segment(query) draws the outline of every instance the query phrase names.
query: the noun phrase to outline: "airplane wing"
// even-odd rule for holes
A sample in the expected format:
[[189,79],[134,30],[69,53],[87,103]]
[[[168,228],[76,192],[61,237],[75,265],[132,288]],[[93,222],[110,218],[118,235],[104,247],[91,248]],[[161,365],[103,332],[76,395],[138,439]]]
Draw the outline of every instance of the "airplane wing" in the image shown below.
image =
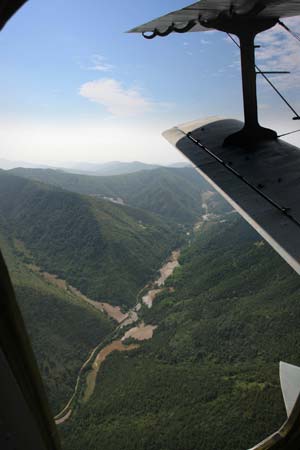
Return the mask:
[[[193,162],[201,173],[228,201],[272,246],[300,275],[300,207],[297,200],[300,195],[300,150],[278,139],[276,132],[263,127],[259,124],[258,115],[256,87],[257,67],[255,63],[255,47],[254,36],[267,29],[271,28],[278,22],[279,18],[300,15],[300,2],[296,0],[201,0],[180,10],[171,13],[133,29],[132,32],[140,32],[146,37],[166,36],[173,32],[204,31],[212,28],[238,35],[240,42],[244,111],[245,123],[234,120],[202,120],[182,125],[165,132],[164,136]],[[300,119],[297,113],[295,119]],[[150,35],[144,34],[150,31]]]
[[283,425],[279,429],[279,430],[261,442],[250,450],[295,450],[299,449],[300,433],[299,419],[300,415],[300,368],[283,362],[280,362],[280,377],[282,390],[287,412],[287,418]]
[[242,128],[243,123],[232,119],[215,120],[208,119],[181,125],[164,132],[163,136],[194,163],[200,173],[261,235],[300,275],[300,206],[299,202],[300,194],[300,150],[282,140],[261,142],[250,148],[241,148],[237,146],[222,146],[224,138],[229,134]]
[[[231,11],[237,14],[242,15],[255,12],[255,18],[264,19],[279,18],[296,16],[300,14],[300,3],[296,0],[290,0],[286,1],[280,0],[265,0],[262,2],[247,0],[202,0],[188,6],[165,15],[151,21],[129,30],[130,33],[139,33],[152,32],[156,30],[162,33],[170,27],[174,26],[180,29],[182,26],[182,30],[195,32],[202,31],[209,31],[212,27],[205,27],[205,22],[215,18],[221,13],[225,11]],[[185,30],[186,24],[194,22],[194,26],[189,30]]]
[[283,396],[286,408],[287,416],[290,417],[299,397],[300,389],[300,369],[298,366],[292,365],[281,361],[280,366],[280,379],[282,391]]
[[[203,0],[132,29],[131,32],[142,33],[145,38],[150,39],[167,36],[174,32],[205,31],[212,29],[236,35],[239,39],[237,44],[240,48],[244,111],[244,123],[231,119],[205,119],[177,126],[163,133],[164,137],[185,155],[196,167],[202,175],[288,263],[300,275],[300,149],[289,144],[278,138],[277,133],[260,125],[258,119],[256,84],[257,73],[264,74],[255,64],[255,36],[277,24],[280,18],[300,15],[300,0]],[[300,448],[300,370],[281,363],[281,385],[288,415],[287,420],[277,432],[253,448],[253,450],[295,450]],[[271,82],[265,77],[271,85],[295,114],[294,119],[300,120],[300,116],[284,98]]]

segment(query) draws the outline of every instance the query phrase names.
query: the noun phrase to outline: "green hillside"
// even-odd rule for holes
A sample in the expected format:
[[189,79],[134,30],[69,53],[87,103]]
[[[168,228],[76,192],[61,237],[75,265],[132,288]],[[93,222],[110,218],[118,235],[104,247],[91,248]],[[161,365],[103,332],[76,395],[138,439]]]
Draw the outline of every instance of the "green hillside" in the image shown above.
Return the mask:
[[146,170],[124,175],[112,176],[91,176],[71,174],[56,170],[36,169],[16,169],[10,172],[12,173],[43,182],[82,194],[112,198],[121,198],[126,204],[162,215],[166,218],[181,223],[191,223],[198,219],[201,206],[201,193],[209,188],[207,184],[197,173],[193,168],[158,168],[160,169]]
[[93,347],[97,346],[111,331],[114,325],[102,313],[88,306],[69,293],[47,283],[39,274],[35,273],[28,267],[19,253],[17,244],[10,236],[10,229],[1,217],[0,222],[0,246],[3,253],[11,275],[19,305],[23,314],[46,388],[47,394],[54,414],[58,412],[65,404],[71,395],[75,384],[78,371]]
[[143,316],[144,322],[159,325],[152,340],[143,343],[139,349],[126,353],[113,353],[104,364],[99,373],[95,392],[87,404],[81,406],[78,413],[61,428],[65,449],[78,450],[84,448],[97,450],[100,442],[103,449],[142,450],[243,450],[251,447],[279,427],[286,418],[279,385],[278,366],[280,359],[300,366],[300,283],[299,278],[248,225],[235,216],[230,214],[224,223],[206,223],[190,247],[182,253],[181,264],[168,283],[175,291],[165,290],[155,302],[152,310],[144,309]]
[[176,225],[168,225],[157,216],[139,209],[119,205],[106,201],[65,191],[59,188],[12,175],[0,170],[0,215],[6,218],[11,234],[23,243],[26,250],[26,257],[44,270],[65,280],[91,298],[125,306],[134,304],[137,293],[155,274],[161,263],[175,246],[178,245],[180,228]]

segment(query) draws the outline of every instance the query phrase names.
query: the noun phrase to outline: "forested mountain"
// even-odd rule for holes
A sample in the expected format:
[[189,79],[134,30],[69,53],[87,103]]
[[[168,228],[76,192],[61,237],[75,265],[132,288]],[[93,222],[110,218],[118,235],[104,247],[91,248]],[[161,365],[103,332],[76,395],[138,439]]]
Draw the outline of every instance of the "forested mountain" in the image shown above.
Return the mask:
[[170,168],[162,168],[138,172],[124,175],[105,177],[70,174],[57,170],[35,169],[14,169],[11,173],[60,187],[77,193],[100,197],[104,197],[123,202],[129,205],[159,214],[168,219],[182,223],[193,223],[199,216],[199,208],[201,208],[201,192],[208,189],[208,185],[197,173],[192,167],[178,169]]
[[93,347],[94,347],[110,333],[113,328],[112,322],[102,313],[80,301],[70,292],[52,285],[45,280],[41,274],[34,272],[26,262],[26,258],[20,251],[20,243],[12,235],[10,226],[1,215],[0,220],[0,246],[5,258],[12,279],[18,302],[21,308],[46,388],[47,393],[54,414],[58,412],[65,404],[72,393],[79,369]]
[[[62,189],[0,171],[0,245],[8,265],[16,292],[32,341],[53,411],[57,413],[71,396],[79,369],[93,348],[105,339],[116,326],[107,316],[84,302],[65,284],[64,280],[93,299],[120,305],[126,309],[135,302],[138,291],[153,277],[170,251],[182,241],[186,231],[175,223],[171,225],[158,216],[137,208],[119,205],[93,197],[89,197],[66,191]],[[60,278],[56,284],[50,281],[53,274]]]
[[64,437],[64,448],[75,450],[86,448],[90,450],[102,449],[143,450],[218,450],[240,450],[251,447],[279,427],[286,417],[279,385],[278,366],[280,359],[300,366],[300,301],[300,279],[248,225],[235,215],[227,215],[220,223],[204,223],[194,240],[181,255],[181,266],[168,281],[168,286],[155,301],[152,309],[144,308],[142,318],[146,323],[158,326],[152,339],[143,343],[138,349],[125,353],[114,352],[104,363],[98,375],[96,390],[88,403],[81,405],[76,415],[60,429]]
[[[135,303],[139,290],[155,277],[156,272],[172,249],[181,246],[180,265],[158,294],[150,310],[144,304],[138,312],[139,322],[156,327],[152,340],[138,342],[139,347],[130,351],[113,352],[100,367],[94,393],[83,404],[80,394],[71,417],[60,426],[64,450],[99,450],[99,441],[103,450],[196,450],[241,450],[250,447],[279,427],[286,417],[279,385],[278,365],[281,360],[300,366],[300,302],[300,279],[247,224],[240,219],[211,192],[191,168],[181,169],[161,169],[114,177],[79,177],[55,171],[33,170],[17,171],[39,181],[0,171],[0,243],[12,275],[18,299],[27,324],[53,409],[57,413],[72,395],[78,370],[96,345],[107,345],[135,324],[122,330],[106,316],[81,300],[68,288],[48,282],[42,271],[57,275],[91,298],[122,306],[125,311]],[[153,198],[161,200],[160,215],[150,212]],[[126,202],[124,206],[98,197],[120,197]],[[189,219],[177,220],[184,212],[183,205],[190,214]],[[196,205],[198,205],[197,225],[193,231],[191,218],[196,217]],[[168,210],[170,203],[174,207],[180,198],[178,209]],[[137,208],[130,205],[140,200],[143,204]],[[205,216],[199,221],[202,202]],[[190,184],[192,192],[189,198],[185,192]],[[75,192],[76,181],[83,194]],[[127,344],[137,342],[131,337]]]
[[178,243],[180,229],[177,225],[164,223],[158,216],[136,208],[114,204],[110,202],[65,191],[59,188],[23,178],[1,171],[0,176],[0,215],[6,218],[11,235],[23,242],[27,258],[49,273],[57,275],[93,299],[104,301],[123,306],[134,304],[137,292],[153,277],[164,259]]

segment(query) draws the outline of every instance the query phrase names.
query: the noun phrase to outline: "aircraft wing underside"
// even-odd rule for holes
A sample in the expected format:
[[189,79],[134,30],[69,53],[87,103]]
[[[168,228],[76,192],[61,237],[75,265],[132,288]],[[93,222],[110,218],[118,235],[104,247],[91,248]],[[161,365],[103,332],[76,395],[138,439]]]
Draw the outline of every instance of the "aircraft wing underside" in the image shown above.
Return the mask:
[[[130,32],[142,33],[143,32],[152,32],[156,29],[162,32],[172,25],[183,26],[191,21],[195,21],[195,25],[188,31],[208,31],[211,29],[204,26],[203,21],[213,19],[223,12],[231,10],[238,14],[246,14],[255,10],[255,17],[263,19],[266,18],[292,17],[300,14],[300,4],[298,0],[264,0],[263,2],[244,0],[201,0],[184,8],[170,13],[153,20],[130,30]],[[202,24],[198,23],[200,15]]]
[[300,275],[300,205],[299,201],[300,193],[300,150],[282,140],[263,142],[247,149],[236,146],[222,146],[224,138],[242,128],[242,123],[236,120],[227,119],[215,120],[210,119],[190,123],[173,128],[163,133],[164,137],[182,152],[188,159],[192,161],[203,176],[249,223],[286,261]]

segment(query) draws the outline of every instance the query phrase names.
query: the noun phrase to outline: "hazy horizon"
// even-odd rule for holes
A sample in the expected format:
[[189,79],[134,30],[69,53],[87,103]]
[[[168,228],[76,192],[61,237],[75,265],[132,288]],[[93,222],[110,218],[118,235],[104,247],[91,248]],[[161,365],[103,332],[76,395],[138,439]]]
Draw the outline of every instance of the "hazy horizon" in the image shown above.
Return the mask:
[[[5,158],[0,157],[0,169],[8,170],[11,168],[23,167],[28,168],[33,168],[37,167],[42,168],[75,168],[81,166],[89,166],[87,165],[96,166],[104,166],[112,164],[130,164],[139,163],[147,165],[167,166],[171,166],[181,164],[192,165],[187,159],[176,160],[163,164],[156,162],[148,162],[140,160],[116,160],[100,161],[102,160],[94,161],[90,160],[54,161],[48,161],[26,160],[28,159],[20,160],[16,160]],[[11,166],[13,167],[5,167],[5,165]]]

